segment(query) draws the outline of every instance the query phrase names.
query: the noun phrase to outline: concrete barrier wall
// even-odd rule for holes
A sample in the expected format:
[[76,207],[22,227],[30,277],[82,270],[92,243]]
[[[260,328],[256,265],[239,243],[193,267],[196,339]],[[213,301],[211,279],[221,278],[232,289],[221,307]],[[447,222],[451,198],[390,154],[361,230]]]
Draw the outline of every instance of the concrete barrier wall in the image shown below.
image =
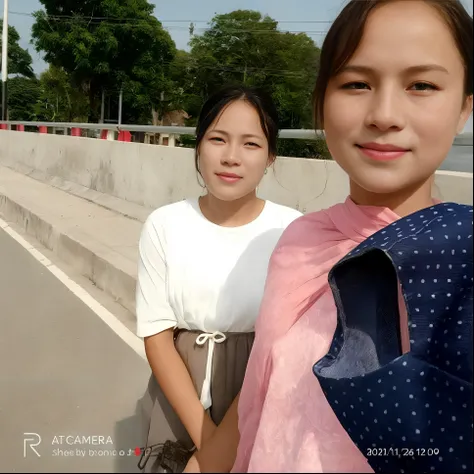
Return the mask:
[[[203,190],[198,183],[194,166],[194,150],[181,148],[109,141],[76,137],[7,131],[0,131],[0,164],[42,180],[50,181],[54,179],[91,189],[150,208],[154,208],[189,197],[202,194]],[[318,210],[344,200],[348,193],[348,180],[346,175],[335,162],[329,161],[279,157],[273,168],[265,176],[257,192],[262,197],[307,212]],[[434,195],[445,201],[472,204],[473,175],[469,173],[438,171]]]

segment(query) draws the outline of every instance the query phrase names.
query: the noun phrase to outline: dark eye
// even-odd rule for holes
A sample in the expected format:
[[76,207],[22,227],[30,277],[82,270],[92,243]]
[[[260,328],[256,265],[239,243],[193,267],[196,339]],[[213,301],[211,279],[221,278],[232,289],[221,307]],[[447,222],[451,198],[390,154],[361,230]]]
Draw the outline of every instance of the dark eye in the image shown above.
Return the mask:
[[361,89],[370,87],[365,83],[361,82],[352,82],[350,83],[345,84],[341,87],[344,89]]
[[259,145],[253,142],[249,142],[245,144],[251,146],[255,147],[259,147]]
[[210,141],[223,142],[223,139],[219,137],[214,137],[210,138]]
[[410,87],[417,91],[424,91],[433,90],[437,90],[437,87],[431,84],[422,82],[419,82],[414,84]]

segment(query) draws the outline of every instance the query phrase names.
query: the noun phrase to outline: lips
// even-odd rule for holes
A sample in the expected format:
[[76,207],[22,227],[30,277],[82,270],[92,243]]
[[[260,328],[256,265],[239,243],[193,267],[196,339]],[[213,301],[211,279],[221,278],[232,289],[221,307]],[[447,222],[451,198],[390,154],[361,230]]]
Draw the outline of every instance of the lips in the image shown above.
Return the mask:
[[364,155],[372,159],[379,161],[388,161],[397,159],[403,156],[411,150],[394,145],[390,144],[381,144],[374,142],[361,144],[356,146]]
[[232,178],[241,178],[241,176],[231,173],[227,173],[223,172],[225,173],[216,173],[218,176]]
[[381,144],[374,142],[369,142],[371,143],[366,143],[359,145],[359,146],[363,148],[368,149],[384,152],[399,152],[403,151],[404,152],[409,151],[408,149],[393,145],[389,144]]
[[216,176],[226,183],[234,183],[242,179],[242,177],[233,173],[230,173],[224,172],[222,173],[216,173]]

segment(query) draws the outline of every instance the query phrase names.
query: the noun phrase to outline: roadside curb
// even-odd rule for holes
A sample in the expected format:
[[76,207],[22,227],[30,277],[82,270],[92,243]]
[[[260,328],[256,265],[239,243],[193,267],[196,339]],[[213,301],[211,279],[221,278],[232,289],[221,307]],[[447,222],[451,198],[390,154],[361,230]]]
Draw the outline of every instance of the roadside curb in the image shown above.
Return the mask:
[[136,276],[127,265],[121,265],[119,255],[114,259],[113,251],[105,248],[101,249],[100,243],[94,243],[94,248],[74,236],[69,234],[57,225],[51,223],[45,218],[33,212],[18,202],[12,199],[0,190],[0,212],[7,221],[13,222],[21,227],[27,235],[31,236],[67,264],[94,283],[98,288],[106,292],[129,311],[135,315],[135,298]]

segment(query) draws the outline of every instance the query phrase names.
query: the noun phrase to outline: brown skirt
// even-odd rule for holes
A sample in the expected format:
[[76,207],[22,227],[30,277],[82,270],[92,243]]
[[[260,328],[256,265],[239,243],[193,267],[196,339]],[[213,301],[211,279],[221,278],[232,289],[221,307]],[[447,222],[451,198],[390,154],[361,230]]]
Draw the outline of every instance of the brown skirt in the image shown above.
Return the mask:
[[[226,339],[223,343],[215,343],[212,366],[211,389],[212,404],[208,412],[215,424],[219,425],[231,404],[241,389],[247,365],[254,339],[254,332],[250,333],[225,333]],[[188,433],[162,391],[153,374],[150,378],[147,391],[141,401],[142,413],[144,420],[144,446],[151,446],[170,441],[178,441],[187,449],[192,450],[194,445]],[[205,376],[209,342],[203,345],[196,344],[196,339],[203,331],[176,330],[175,335],[175,346],[189,372],[198,396],[200,396]],[[144,467],[143,472],[161,472],[156,463],[156,458],[151,457]]]

